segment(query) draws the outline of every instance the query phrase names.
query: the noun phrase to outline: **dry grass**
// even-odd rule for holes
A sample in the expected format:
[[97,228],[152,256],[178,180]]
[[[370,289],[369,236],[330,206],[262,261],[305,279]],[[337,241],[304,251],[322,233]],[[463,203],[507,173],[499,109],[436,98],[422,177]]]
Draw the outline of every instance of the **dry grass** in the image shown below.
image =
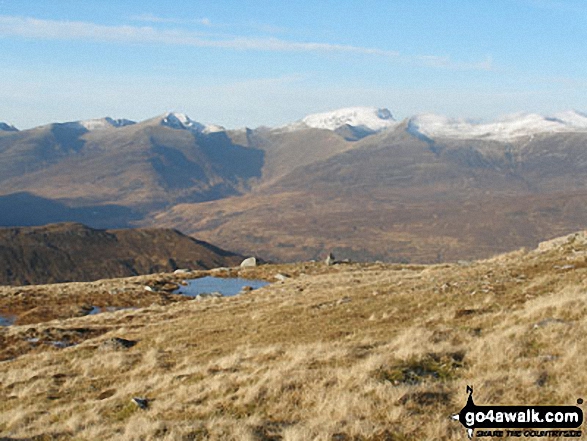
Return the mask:
[[[0,433],[9,438],[67,439],[190,440],[462,440],[465,436],[461,426],[447,418],[465,404],[465,385],[474,384],[477,404],[573,404],[587,393],[586,358],[583,350],[587,338],[587,241],[582,234],[532,252],[521,251],[468,265],[407,266],[298,264],[260,267],[240,274],[269,279],[278,272],[291,274],[292,278],[235,298],[150,305],[140,309],[7,328],[0,331],[6,347],[20,347],[32,333],[71,332],[76,329],[94,329],[94,334],[63,350],[45,344],[28,353],[13,352],[13,359],[0,363]],[[104,343],[115,336],[139,342],[129,349],[117,349]],[[134,397],[147,397],[150,406],[143,410],[130,401]],[[130,283],[124,279],[107,283]]]

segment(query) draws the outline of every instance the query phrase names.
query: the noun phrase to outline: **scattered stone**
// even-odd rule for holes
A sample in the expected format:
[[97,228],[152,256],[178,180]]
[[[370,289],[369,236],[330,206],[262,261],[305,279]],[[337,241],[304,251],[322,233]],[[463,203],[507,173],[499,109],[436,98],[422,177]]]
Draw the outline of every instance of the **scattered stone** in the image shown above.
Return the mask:
[[554,269],[558,269],[563,271],[570,270],[575,268],[575,265],[569,264],[565,265],[560,266],[556,265],[555,264]]
[[230,271],[230,269],[226,267],[220,267],[209,270],[211,273],[226,272]]
[[282,282],[288,279],[290,277],[281,273],[279,273],[275,275],[274,278],[279,281],[283,281]]
[[148,408],[148,400],[145,398],[138,397],[134,397],[131,401],[139,407],[139,408],[144,410]]
[[331,253],[329,253],[325,260],[325,264],[328,266],[330,266],[334,264],[335,262],[335,258],[333,254]]
[[554,361],[558,359],[559,357],[555,355],[549,354],[545,355],[542,355],[538,357],[540,359],[544,361]]
[[61,341],[51,341],[45,342],[48,344],[60,349],[63,349],[72,346],[76,345],[67,341],[63,341],[59,340]]
[[167,282],[169,283],[165,283],[160,286],[157,287],[157,291],[173,292],[179,288],[179,285],[175,283]]
[[252,267],[256,267],[257,265],[257,261],[255,257],[249,257],[241,262],[240,267],[243,268]]
[[188,269],[177,269],[172,273],[175,274],[185,274],[190,272],[190,270]]
[[145,291],[152,292],[156,292],[156,289],[150,286],[145,286],[144,289]]
[[568,324],[567,322],[561,319],[553,318],[549,318],[542,320],[533,326],[535,329],[540,328],[547,326],[551,324]]
[[117,337],[115,337],[105,341],[100,345],[100,349],[107,350],[117,350],[126,349],[130,348],[134,346],[138,343],[137,341],[129,340]]
[[223,294],[219,292],[212,292],[210,293],[202,293],[195,296],[195,299],[199,301],[202,300],[210,298],[219,298],[223,297]]

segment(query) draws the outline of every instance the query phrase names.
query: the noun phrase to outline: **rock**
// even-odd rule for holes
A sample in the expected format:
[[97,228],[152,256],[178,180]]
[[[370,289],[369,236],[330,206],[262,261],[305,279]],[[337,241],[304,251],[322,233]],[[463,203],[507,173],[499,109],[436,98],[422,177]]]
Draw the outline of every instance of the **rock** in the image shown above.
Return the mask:
[[202,300],[210,298],[219,298],[223,297],[223,294],[219,292],[212,292],[210,293],[202,293],[195,296],[195,299],[198,300]]
[[179,287],[179,285],[175,283],[167,282],[169,283],[165,283],[158,287],[158,292],[159,290],[161,291],[172,292],[178,289]]
[[328,266],[330,266],[334,264],[335,263],[335,259],[333,254],[331,253],[329,253],[325,260],[325,264]]
[[337,306],[342,304],[351,302],[353,300],[349,297],[344,297],[336,301]]
[[145,286],[144,289],[145,291],[152,292],[156,292],[156,289],[152,288],[154,287],[149,286]]
[[282,282],[288,279],[289,277],[289,276],[279,273],[275,275],[274,278],[279,281],[283,281]]
[[556,324],[568,324],[567,322],[561,319],[555,318],[550,317],[542,320],[534,325],[534,329],[545,327],[549,325]]
[[175,274],[185,274],[190,272],[190,270],[188,269],[177,269],[172,273]]
[[148,400],[145,398],[138,397],[134,397],[131,401],[135,404],[141,409],[143,409],[143,410],[148,408]]
[[100,349],[107,350],[115,350],[126,349],[130,348],[134,346],[138,343],[137,341],[129,340],[117,337],[115,337],[105,341],[100,345]]
[[252,267],[256,267],[257,265],[257,261],[255,257],[249,257],[241,262],[240,266],[241,268]]
[[560,266],[556,265],[552,268],[557,269],[564,271],[570,270],[575,268],[575,265],[569,264],[565,265]]
[[214,268],[210,270],[211,273],[215,273],[224,272],[230,271],[230,268],[226,267],[217,267],[219,268]]

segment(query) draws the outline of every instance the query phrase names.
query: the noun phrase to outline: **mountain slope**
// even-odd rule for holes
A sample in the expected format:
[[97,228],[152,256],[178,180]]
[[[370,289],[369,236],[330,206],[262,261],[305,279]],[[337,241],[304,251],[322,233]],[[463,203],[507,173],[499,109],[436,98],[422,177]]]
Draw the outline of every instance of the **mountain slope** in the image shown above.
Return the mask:
[[350,126],[372,132],[376,132],[393,127],[397,124],[390,111],[385,108],[380,109],[365,107],[353,107],[340,109],[333,111],[309,115],[305,117],[298,123],[293,126],[302,125],[309,127],[334,131],[344,126]]
[[[469,264],[413,265],[299,263],[238,270],[239,276],[271,279],[279,272],[292,277],[249,293],[230,298],[139,306],[140,310],[125,310],[60,320],[26,323],[0,328],[0,418],[3,436],[9,439],[174,440],[274,440],[455,441],[468,439],[464,427],[449,418],[467,403],[466,385],[473,385],[476,404],[489,405],[573,406],[585,395],[587,352],[587,238],[584,232],[545,243],[531,251],[520,251]],[[61,286],[0,287],[0,312],[11,302],[14,308],[29,307],[30,298],[59,312],[64,294],[83,305],[101,305],[104,289],[133,292],[156,279],[173,280],[174,276],[162,274],[149,279],[121,279]],[[135,396],[146,400],[145,409],[136,405]]]
[[95,230],[80,224],[69,224],[65,223],[31,228],[0,228],[0,284],[8,284],[15,285],[97,280],[102,278],[121,277],[158,272],[172,271],[178,268],[203,269],[225,266],[233,266],[242,262],[242,256],[237,255],[184,235],[174,230],[153,229]]
[[[587,117],[579,112],[566,112],[551,116],[515,115],[487,125],[423,115],[397,123],[386,109],[353,108],[309,116],[285,127],[232,130],[199,123],[180,113],[167,114],[134,124],[123,120],[103,119],[51,125],[21,132],[2,132],[0,139],[0,209],[0,225],[29,224],[73,220],[100,227],[139,225],[175,228],[241,253],[262,255],[277,261],[319,258],[331,250],[344,259],[432,262],[485,257],[585,227],[587,183]],[[40,201],[47,210],[34,210],[35,201]]]
[[[250,180],[259,176],[263,161],[263,151],[234,144],[224,132],[202,133],[193,121],[184,119],[184,125],[175,114],[167,114],[161,117],[135,124],[107,119],[103,121],[57,124],[24,131],[0,138],[0,190],[3,195],[20,192],[29,192],[39,196],[59,200],[73,206],[104,204],[122,205],[143,211],[181,201],[197,201],[214,199],[241,193],[247,189]],[[90,131],[86,126],[94,127]]]
[[474,123],[464,120],[458,120],[431,114],[420,115],[410,118],[410,127],[415,132],[430,138],[477,139],[497,140],[506,142],[519,137],[531,137],[538,134],[561,133],[571,133],[576,132],[587,133],[587,116],[579,112],[573,111],[567,111],[548,117],[535,114],[516,114],[507,116],[490,123]]
[[587,194],[587,134],[567,133],[535,136],[530,142],[526,139],[511,143],[483,140],[423,139],[413,136],[406,121],[394,130],[374,135],[352,144],[352,148],[286,173],[267,187],[260,187],[245,196],[199,204],[181,204],[156,216],[153,221],[158,225],[175,227],[242,252],[257,252],[274,260],[290,260],[320,258],[331,250],[337,257],[364,260],[430,262],[485,257],[521,246],[535,246],[539,241],[585,227]]

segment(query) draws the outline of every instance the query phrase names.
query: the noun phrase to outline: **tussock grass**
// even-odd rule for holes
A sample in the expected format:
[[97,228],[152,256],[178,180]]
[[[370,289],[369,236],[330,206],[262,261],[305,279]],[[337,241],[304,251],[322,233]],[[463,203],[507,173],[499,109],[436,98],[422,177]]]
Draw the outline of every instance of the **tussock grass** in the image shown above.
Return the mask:
[[[1,329],[2,338],[20,349],[32,331],[40,335],[62,335],[74,329],[100,329],[75,345],[61,349],[45,345],[15,353],[12,359],[0,363],[0,432],[13,439],[40,436],[50,439],[211,440],[460,440],[465,436],[461,426],[447,418],[465,404],[465,386],[474,385],[477,404],[575,404],[577,398],[586,397],[587,285],[586,243],[582,238],[566,239],[532,252],[522,251],[467,265],[412,266],[369,264],[338,265],[328,268],[320,264],[270,265],[247,271],[248,276],[270,278],[278,272],[293,275],[290,279],[238,297],[209,301],[183,301],[131,310]],[[116,336],[138,342],[129,349],[106,349],[102,343]],[[130,401],[134,397],[147,398],[149,405],[144,411]]]

